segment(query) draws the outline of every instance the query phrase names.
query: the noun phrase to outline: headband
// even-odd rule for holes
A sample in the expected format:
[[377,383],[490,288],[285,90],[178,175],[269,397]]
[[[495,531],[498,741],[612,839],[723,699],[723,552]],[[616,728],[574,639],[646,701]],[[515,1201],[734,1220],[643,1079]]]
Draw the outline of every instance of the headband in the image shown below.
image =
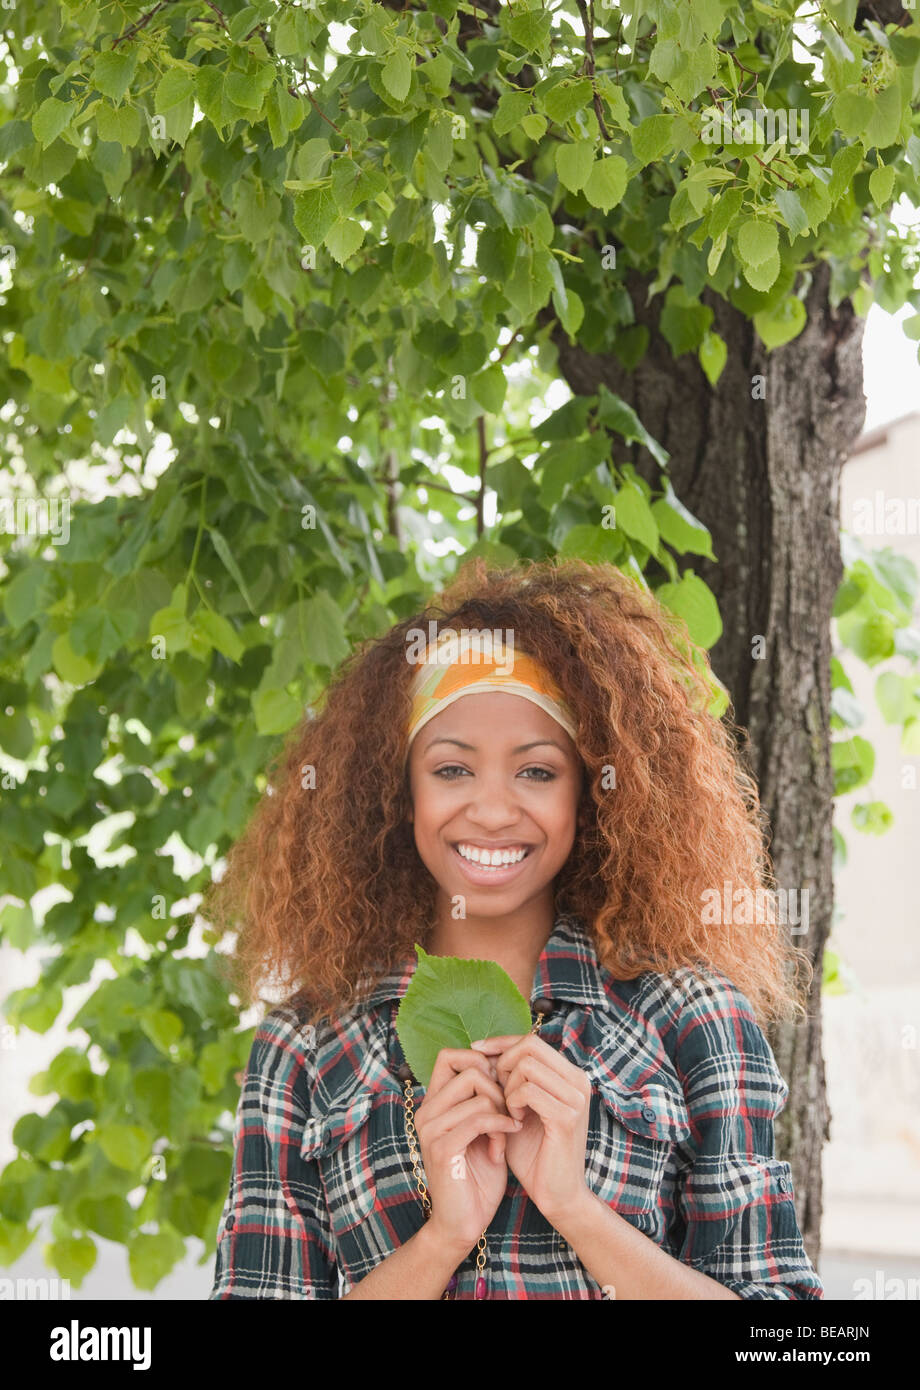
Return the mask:
[[546,669],[532,657],[514,649],[514,641],[502,642],[499,632],[446,629],[439,633],[435,642],[429,642],[426,655],[410,686],[411,707],[407,749],[419,731],[434,717],[462,697],[494,691],[516,695],[538,705],[575,739],[575,722],[561,694]]

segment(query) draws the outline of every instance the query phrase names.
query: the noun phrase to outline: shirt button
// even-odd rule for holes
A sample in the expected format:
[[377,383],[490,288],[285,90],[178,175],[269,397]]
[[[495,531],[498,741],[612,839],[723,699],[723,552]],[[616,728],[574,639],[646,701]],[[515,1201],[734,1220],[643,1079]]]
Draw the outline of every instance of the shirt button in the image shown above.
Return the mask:
[[783,1191],[787,1191],[789,1186],[788,1181],[786,1177],[779,1177],[778,1184],[779,1188]]
[[644,1119],[650,1122],[654,1121],[657,1117],[654,1109],[647,1106],[643,1108],[641,1113],[643,1118]]

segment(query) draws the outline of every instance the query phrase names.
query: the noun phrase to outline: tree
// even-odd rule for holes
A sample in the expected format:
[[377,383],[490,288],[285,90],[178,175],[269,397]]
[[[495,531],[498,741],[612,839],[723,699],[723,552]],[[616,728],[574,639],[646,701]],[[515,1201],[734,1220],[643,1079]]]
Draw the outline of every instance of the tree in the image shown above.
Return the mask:
[[[918,581],[910,566],[851,542],[842,586],[836,506],[837,471],[860,424],[859,332],[869,302],[920,307],[912,282],[917,246],[891,220],[894,201],[916,189],[920,25],[907,11],[827,1],[806,20],[789,1],[660,0],[644,5],[499,3],[161,3],[19,7],[6,16],[7,118],[0,126],[0,192],[8,281],[0,308],[8,356],[3,371],[13,482],[0,635],[4,941],[47,950],[40,981],[6,1001],[13,1026],[46,1032],[75,986],[96,985],[70,1021],[90,1042],[65,1049],[32,1084],[52,1105],[17,1122],[18,1156],[0,1174],[0,1260],[11,1263],[38,1233],[34,1212],[54,1211],[47,1261],[78,1284],[95,1260],[94,1234],[125,1242],[137,1286],[152,1289],[197,1235],[209,1251],[226,1189],[237,1078],[251,1039],[225,989],[219,941],[194,916],[212,867],[244,825],[271,753],[353,643],[415,609],[465,551],[500,560],[560,553],[613,562],[651,586],[714,657],[716,711],[732,696],[771,817],[778,883],[814,894],[806,948],[818,968],[811,1021],[773,1039],[792,1092],[780,1143],[793,1166],[805,1239],[817,1256],[824,1099],[817,1000],[831,911],[831,795],[868,784],[872,761],[831,635],[864,661],[917,660],[920,642],[910,625]],[[886,670],[883,710],[904,729],[905,751],[919,751],[918,676]],[[536,424],[532,411],[560,375],[573,395]],[[854,819],[878,830],[887,809],[870,801]],[[199,856],[188,878],[170,857],[177,843]],[[53,907],[31,903],[49,885],[61,885]]]

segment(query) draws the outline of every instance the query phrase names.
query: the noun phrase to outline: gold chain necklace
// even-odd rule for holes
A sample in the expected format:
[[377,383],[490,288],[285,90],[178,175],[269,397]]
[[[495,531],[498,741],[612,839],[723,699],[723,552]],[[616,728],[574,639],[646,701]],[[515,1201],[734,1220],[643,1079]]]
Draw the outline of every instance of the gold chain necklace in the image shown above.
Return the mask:
[[[432,1209],[429,1195],[422,1173],[414,1117],[413,1078],[408,1065],[404,1063],[398,1073],[405,1086],[405,1128],[416,1186],[424,1211],[426,1220],[430,1218]],[[477,1271],[474,1298],[480,1300],[486,1298],[486,1280],[485,1276],[487,1245],[484,1231],[477,1242],[476,1267]],[[552,1000],[541,998],[535,1001],[533,1008],[537,1015],[530,1032],[538,1035],[543,1020],[552,1007]],[[449,1300],[454,1293],[458,1280],[455,1273],[451,1278],[441,1300]]]

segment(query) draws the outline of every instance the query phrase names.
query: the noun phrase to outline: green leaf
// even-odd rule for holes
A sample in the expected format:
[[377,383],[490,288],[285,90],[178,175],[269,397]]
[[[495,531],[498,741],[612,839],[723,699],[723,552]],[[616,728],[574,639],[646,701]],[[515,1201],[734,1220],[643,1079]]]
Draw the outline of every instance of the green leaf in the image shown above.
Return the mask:
[[656,589],[656,596],[663,604],[685,621],[690,637],[703,648],[710,648],[722,634],[722,622],[715,596],[702,579],[689,570],[678,583],[667,583]]
[[306,244],[317,247],[322,244],[327,232],[339,216],[338,208],[330,185],[300,193],[295,196],[293,215],[295,226]]
[[621,434],[625,440],[642,444],[662,467],[666,466],[670,455],[648,432],[631,406],[608,389],[605,385],[601,384],[598,391],[597,417],[599,422]]
[[245,645],[230,622],[216,611],[202,607],[195,614],[193,632],[203,639],[207,649],[214,648],[234,662],[238,662],[245,651]]
[[520,123],[522,128],[529,139],[538,142],[542,139],[548,127],[548,123],[545,117],[538,113],[529,113],[523,117]]
[[886,723],[902,725],[911,716],[920,717],[920,679],[915,676],[902,676],[894,672],[885,672],[878,676],[875,685],[875,698]]
[[343,264],[364,244],[365,230],[359,221],[349,218],[340,218],[331,225],[323,238],[324,244],[339,264]]
[[162,1231],[154,1234],[139,1233],[134,1236],[128,1247],[129,1268],[132,1280],[138,1289],[150,1291],[168,1275],[185,1253],[185,1246],[181,1237],[170,1231]]
[[243,576],[237,563],[224,536],[211,526],[208,531],[216,551],[222,562],[237,585],[251,612],[256,615],[256,610],[254,606]]
[[560,182],[568,189],[576,192],[584,187],[592,170],[594,159],[594,142],[589,140],[581,140],[573,142],[557,144],[555,152],[555,165]]
[[136,45],[130,44],[119,50],[111,50],[98,54],[95,59],[93,71],[93,83],[100,92],[119,103],[123,99],[134,75],[137,63],[138,50]]
[[897,140],[900,130],[902,114],[902,100],[900,86],[896,83],[876,95],[872,100],[872,111],[865,129],[863,143],[866,148],[874,146],[881,150],[892,145]]
[[890,809],[883,801],[873,801],[868,803],[860,803],[854,806],[851,813],[851,819],[854,826],[866,833],[877,835],[887,833],[894,821],[894,816]]
[[606,213],[622,200],[627,184],[627,162],[619,155],[610,155],[595,161],[591,168],[589,176],[584,186],[584,195],[590,204]]
[[674,285],[668,289],[659,319],[660,330],[676,356],[699,349],[714,317],[712,309],[689,294],[683,285]]
[[614,503],[617,528],[629,536],[637,540],[651,552],[655,552],[658,548],[659,538],[658,528],[651,508],[640,488],[634,484],[625,484],[615,494]]
[[920,756],[920,717],[909,719],[904,727],[899,750],[902,755],[909,756]]
[[874,169],[869,177],[869,189],[873,200],[878,208],[884,208],[888,203],[892,194],[895,178],[895,169],[893,165],[887,166],[883,165]]
[[790,239],[794,239],[808,230],[808,219],[798,194],[795,190],[778,188],[774,192],[774,198],[783,216],[790,234]]
[[154,108],[157,113],[165,113],[174,109],[195,96],[195,83],[193,75],[181,69],[168,68],[157,85],[154,100]]
[[711,386],[715,386],[727,362],[727,345],[724,339],[712,330],[708,330],[705,334],[699,348],[698,352],[700,363]]
[[119,144],[123,149],[131,149],[138,145],[141,132],[141,120],[139,110],[130,106],[113,107],[103,104],[96,111],[96,124],[98,136],[100,140]]
[[263,736],[272,736],[283,733],[293,726],[303,714],[302,704],[282,689],[267,689],[254,692],[251,701],[257,732]]
[[838,94],[834,102],[834,117],[841,133],[851,139],[859,136],[865,131],[873,112],[873,101],[865,91],[845,91]]
[[739,256],[747,266],[755,267],[762,266],[778,253],[779,237],[775,223],[763,220],[751,219],[741,224],[735,239],[736,248]]
[[754,314],[754,325],[765,346],[770,350],[790,341],[799,335],[806,325],[807,315],[804,303],[796,295],[789,295],[772,309],[759,312]]
[[43,612],[50,589],[51,571],[47,564],[39,561],[29,564],[6,585],[3,602],[7,618],[14,629],[18,629]]
[[558,124],[563,125],[579,110],[592,99],[592,86],[590,78],[581,78],[573,81],[564,80],[549,91],[543,101],[543,109],[548,117]]
[[342,611],[326,591],[320,589],[316,594],[294,607],[286,617],[284,629],[301,632],[308,661],[333,668],[349,654],[350,648],[346,637]]
[[101,1125],[95,1132],[96,1140],[108,1160],[115,1166],[139,1174],[141,1166],[151,1151],[151,1139],[140,1126],[120,1124]]
[[382,68],[382,81],[387,90],[396,101],[403,102],[407,95],[411,84],[412,70],[412,64],[407,49],[401,46],[393,50],[388,57]]
[[171,1046],[183,1035],[183,1024],[179,1016],[169,1010],[157,1009],[144,1011],[140,1016],[139,1023],[142,1030],[161,1052],[168,1055]]
[[868,782],[874,770],[875,760],[875,752],[872,744],[860,736],[856,735],[849,739],[831,742],[831,760],[835,779],[834,796],[845,794]]
[[58,636],[53,645],[51,654],[54,667],[61,679],[76,686],[85,684],[95,679],[100,674],[101,664],[90,660],[74,651],[68,634],[64,633]]
[[764,293],[772,288],[780,274],[781,268],[781,260],[779,254],[777,254],[756,267],[747,263],[742,266],[745,278],[755,290]]
[[531,107],[532,95],[530,91],[509,90],[502,93],[492,119],[492,127],[496,134],[506,134],[517,126]]
[[494,961],[429,955],[417,944],[418,965],[397,1012],[395,1026],[406,1060],[421,1085],[428,1087],[439,1052],[445,1048],[469,1049],[473,1041],[498,1036],[528,1034],[532,1025],[530,1006],[507,973]]
[[495,363],[473,377],[470,382],[470,387],[475,398],[489,414],[497,415],[503,407],[507,388],[507,380],[500,365]]
[[33,133],[42,147],[50,145],[69,125],[76,112],[76,107],[74,103],[62,101],[57,98],[49,96],[39,106],[32,118],[31,124]]
[[647,117],[630,131],[631,141],[634,155],[643,167],[659,159],[670,146],[674,124],[674,119],[671,115],[658,114]]
[[710,533],[684,505],[676,495],[671,484],[668,480],[664,496],[651,503],[651,511],[661,536],[677,553],[695,553],[714,560]]
[[46,1244],[43,1251],[45,1262],[63,1278],[67,1279],[78,1288],[96,1263],[97,1252],[95,1242],[88,1236],[72,1236]]
[[527,11],[514,13],[509,22],[509,28],[512,39],[530,52],[541,49],[549,33],[552,21],[552,14],[546,9],[533,9]]

